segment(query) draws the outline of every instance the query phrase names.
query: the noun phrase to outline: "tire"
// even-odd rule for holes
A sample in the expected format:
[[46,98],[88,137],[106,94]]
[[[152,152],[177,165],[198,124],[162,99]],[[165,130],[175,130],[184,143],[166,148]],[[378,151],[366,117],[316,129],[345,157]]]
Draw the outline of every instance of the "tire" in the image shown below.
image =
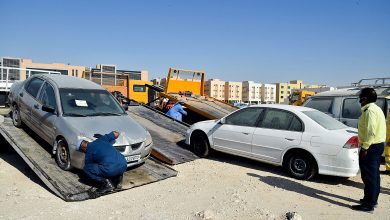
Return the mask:
[[286,166],[287,170],[291,176],[297,179],[304,180],[308,180],[315,176],[317,173],[317,168],[316,163],[314,159],[312,156],[306,153],[302,152],[294,152],[287,157],[287,161]]
[[210,151],[209,143],[207,138],[204,134],[200,133],[196,133],[192,135],[191,140],[191,147],[194,153],[198,156],[202,158],[204,158],[208,156]]
[[56,162],[59,167],[64,170],[67,171],[72,169],[69,149],[68,145],[65,139],[61,138],[61,139],[57,141],[57,148],[56,152],[55,157]]
[[20,128],[21,128],[23,124],[21,118],[20,114],[20,110],[17,104],[16,104],[12,106],[12,121],[14,126]]

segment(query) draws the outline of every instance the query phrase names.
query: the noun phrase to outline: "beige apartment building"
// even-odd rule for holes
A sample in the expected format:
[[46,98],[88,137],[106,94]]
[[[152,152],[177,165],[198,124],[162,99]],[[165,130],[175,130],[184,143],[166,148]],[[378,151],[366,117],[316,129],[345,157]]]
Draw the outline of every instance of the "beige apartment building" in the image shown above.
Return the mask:
[[257,104],[261,103],[261,90],[262,84],[260,83],[256,83],[253,81],[243,81],[242,84],[242,101],[246,103],[253,104]]
[[224,101],[225,99],[225,81],[224,81],[217,79],[210,79],[206,81],[204,87],[204,91],[205,95],[212,97],[219,100]]
[[274,84],[262,84],[261,91],[261,102],[264,103],[276,103],[276,85]]
[[238,103],[242,102],[242,82],[238,82],[226,81],[225,84],[225,102],[232,103]]
[[86,69],[86,67],[66,64],[60,63],[53,63],[49,64],[41,63],[35,63],[30,59],[18,58],[2,57],[1,62],[3,67],[9,67],[25,69],[28,71],[21,70],[20,79],[18,80],[23,80],[27,78],[30,73],[32,75],[35,74],[43,73],[38,70],[43,70],[47,71],[58,72],[64,75],[74,76],[78,77],[82,77],[82,76]]
[[303,84],[301,80],[294,80],[287,83],[276,83],[276,103],[283,104],[287,104],[289,103],[289,99],[288,98],[291,93],[292,90],[295,89],[299,89],[303,88]]

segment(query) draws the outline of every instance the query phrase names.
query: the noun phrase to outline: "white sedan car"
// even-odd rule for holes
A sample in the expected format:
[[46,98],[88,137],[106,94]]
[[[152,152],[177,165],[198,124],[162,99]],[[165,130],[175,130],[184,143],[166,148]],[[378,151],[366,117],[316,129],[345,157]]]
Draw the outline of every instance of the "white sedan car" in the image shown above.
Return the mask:
[[310,108],[294,106],[273,104],[249,106],[236,111],[219,120],[213,120],[198,122],[189,128],[186,135],[186,143],[191,146],[196,154],[201,157],[207,157],[211,149],[285,167],[290,175],[298,179],[309,179],[318,174],[351,177],[356,175],[359,169],[358,160],[358,151],[359,143],[357,135],[357,129],[346,126],[340,122],[322,112]]

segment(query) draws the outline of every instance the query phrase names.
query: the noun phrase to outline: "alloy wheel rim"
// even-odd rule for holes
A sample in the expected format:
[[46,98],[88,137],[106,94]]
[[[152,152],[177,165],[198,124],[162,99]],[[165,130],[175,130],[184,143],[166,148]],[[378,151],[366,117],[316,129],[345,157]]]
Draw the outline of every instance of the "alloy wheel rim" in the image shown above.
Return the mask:
[[299,158],[296,158],[293,162],[293,166],[294,170],[298,173],[303,173],[305,172],[307,168],[307,164],[306,163],[303,159]]
[[15,108],[14,107],[13,114],[13,120],[16,124],[19,120],[19,113],[17,109]]
[[61,158],[59,158],[62,164],[66,164],[68,161],[68,156],[67,156],[68,154],[66,149],[64,145],[62,143],[60,146],[60,152],[59,157]]

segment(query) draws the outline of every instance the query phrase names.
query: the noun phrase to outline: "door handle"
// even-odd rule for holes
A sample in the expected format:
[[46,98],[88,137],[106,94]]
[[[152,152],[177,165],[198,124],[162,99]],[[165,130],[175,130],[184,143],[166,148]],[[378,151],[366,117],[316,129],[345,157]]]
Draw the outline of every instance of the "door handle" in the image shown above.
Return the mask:
[[248,135],[250,134],[246,132],[242,132],[243,134]]
[[296,139],[290,138],[284,138],[289,141],[294,141]]
[[35,104],[34,107],[35,109],[39,109],[39,105],[37,104]]
[[22,92],[18,94],[20,95],[18,96],[23,97],[23,93]]

